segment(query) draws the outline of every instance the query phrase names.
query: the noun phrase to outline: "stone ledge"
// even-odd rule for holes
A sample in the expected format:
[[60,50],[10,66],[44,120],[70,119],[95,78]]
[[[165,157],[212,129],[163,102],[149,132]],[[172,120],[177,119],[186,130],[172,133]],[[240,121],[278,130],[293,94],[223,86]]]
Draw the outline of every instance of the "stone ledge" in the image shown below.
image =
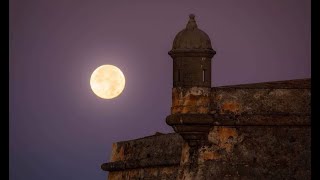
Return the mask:
[[180,162],[180,160],[172,159],[173,160],[162,161],[158,159],[141,159],[143,160],[125,161],[121,161],[105,163],[101,165],[101,169],[105,171],[111,171],[109,172],[116,171],[121,171],[131,169],[153,168],[158,167],[162,167],[179,166]]
[[199,114],[174,114],[176,115],[171,115],[166,118],[166,123],[171,126],[175,125],[179,126],[180,125],[191,125],[195,127],[203,125],[220,126],[311,126],[311,120],[310,115],[306,114],[305,115],[297,114],[257,114],[227,115],[215,114],[211,115]]
[[288,80],[280,81],[266,82],[258,83],[246,84],[232,85],[228,86],[212,87],[212,89],[227,89],[231,88],[242,89],[310,89],[311,87],[311,78],[306,78],[304,79],[300,79]]
[[309,115],[301,115],[275,114],[271,115],[269,114],[265,115],[261,114],[256,114],[254,115],[241,115],[237,116],[223,115],[217,115],[214,117],[213,126],[310,126],[311,124],[311,119]]

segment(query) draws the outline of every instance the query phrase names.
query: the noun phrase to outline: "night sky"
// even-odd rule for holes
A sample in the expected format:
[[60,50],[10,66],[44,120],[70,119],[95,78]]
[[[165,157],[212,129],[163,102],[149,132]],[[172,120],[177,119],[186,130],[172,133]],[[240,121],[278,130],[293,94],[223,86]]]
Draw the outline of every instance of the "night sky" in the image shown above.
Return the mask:
[[[172,60],[167,53],[171,49],[174,36],[186,26],[190,12],[195,14],[198,27],[207,33],[211,39],[212,45],[217,52],[212,61],[212,85],[216,86],[306,78],[311,78],[311,52],[310,0],[245,0],[171,1],[129,0],[125,1],[89,0],[10,0],[10,60],[9,64],[10,92],[10,180],[65,180],[69,179],[86,180],[106,179],[106,173],[100,169],[100,164],[109,161],[112,143],[152,135],[156,132],[170,133],[174,131],[165,122],[165,117],[170,114],[172,79]],[[111,64],[120,68],[126,77],[126,86],[120,97],[110,100],[99,99],[92,91],[89,85],[90,74],[99,66],[104,64]]]

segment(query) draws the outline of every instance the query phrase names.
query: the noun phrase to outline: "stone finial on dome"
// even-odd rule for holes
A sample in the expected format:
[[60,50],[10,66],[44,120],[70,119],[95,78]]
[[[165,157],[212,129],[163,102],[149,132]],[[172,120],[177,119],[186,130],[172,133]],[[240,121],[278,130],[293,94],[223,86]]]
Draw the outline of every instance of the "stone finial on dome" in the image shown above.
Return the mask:
[[184,29],[179,32],[175,37],[174,39],[172,48],[169,54],[175,56],[179,54],[181,55],[182,52],[186,53],[190,52],[194,52],[196,51],[200,53],[200,51],[205,53],[209,53],[208,56],[212,56],[216,53],[215,52],[212,48],[211,43],[211,41],[209,37],[205,32],[198,28],[197,24],[195,20],[195,15],[190,13],[188,22]]
[[195,19],[195,15],[194,14],[190,14],[189,17],[190,18],[186,26],[186,29],[191,30],[195,29],[196,27],[197,29],[197,25]]

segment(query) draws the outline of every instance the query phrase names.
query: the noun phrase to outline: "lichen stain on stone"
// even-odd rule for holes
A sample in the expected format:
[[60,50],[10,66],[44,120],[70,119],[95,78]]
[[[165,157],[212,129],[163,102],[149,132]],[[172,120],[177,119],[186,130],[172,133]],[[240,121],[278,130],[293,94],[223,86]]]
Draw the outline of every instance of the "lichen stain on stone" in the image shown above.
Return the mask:
[[171,113],[174,114],[179,113],[183,114],[190,113],[209,113],[211,100],[210,99],[210,88],[194,87],[190,88],[173,88],[172,93],[172,102]]
[[285,90],[280,89],[276,89],[271,91],[270,90],[269,95],[281,97],[283,96],[287,96],[290,95],[290,92]]
[[132,177],[139,177],[140,173],[140,171],[136,170],[130,170],[127,172],[127,176]]
[[145,172],[143,172],[149,176],[157,177],[158,173],[158,169],[156,168],[145,168]]
[[181,157],[181,161],[180,163],[181,165],[187,163],[189,160],[189,150],[190,148],[187,143],[184,143],[183,147],[182,148]]
[[158,174],[158,169],[156,169],[154,168],[150,173],[154,176],[156,177]]
[[215,100],[218,101],[220,101],[221,100],[223,96],[220,94],[216,96],[215,95]]
[[209,106],[210,104],[210,98],[203,96],[197,96],[191,95],[189,96],[188,96],[183,99],[183,104],[181,105],[186,106]]
[[174,93],[173,92],[172,99],[172,105],[177,106],[182,105],[186,106],[190,105],[194,106],[195,105],[199,105],[210,104],[210,98],[208,96],[200,95],[186,94],[188,95],[182,96],[180,98],[180,96]]
[[254,93],[253,97],[255,98],[253,99],[258,99],[264,95],[264,92],[258,91],[255,93]]
[[217,160],[222,158],[220,154],[216,151],[217,149],[211,147],[205,146],[204,146],[199,149],[199,154],[198,163],[200,164],[202,164],[206,161],[211,160]]
[[161,169],[160,172],[162,175],[165,174],[170,175],[174,173],[175,172],[174,169],[165,167],[166,168]]
[[200,106],[197,108],[197,112],[201,114],[205,114],[209,113],[210,109],[208,107]]
[[223,113],[228,112],[236,113],[236,114],[240,112],[240,105],[236,102],[224,102],[221,107],[221,114],[225,114]]
[[185,114],[193,112],[192,107],[186,107],[184,106],[181,111],[178,112],[182,112],[180,113]]
[[110,172],[109,175],[108,179],[116,180],[120,180],[123,179],[122,176],[122,172],[120,171],[121,172],[114,171],[116,172]]
[[115,159],[117,151],[117,143],[113,143],[112,146],[111,159],[110,161],[112,162],[117,161]]
[[188,96],[186,96],[190,98],[186,99],[192,102],[194,102],[198,100],[199,99],[198,96],[191,94]]
[[194,178],[193,177],[193,173],[189,172],[186,170],[184,170],[182,177],[179,177],[179,179],[184,180],[193,180]]
[[211,88],[205,88],[197,87],[193,87],[191,88],[187,91],[187,95],[190,94],[198,96],[200,95],[209,96],[211,92]]
[[226,149],[226,150],[229,154],[232,150],[234,145],[239,139],[237,131],[235,128],[221,127],[214,127],[212,131],[209,132],[208,139],[211,142],[215,144],[220,148]]
[[197,100],[196,102],[195,100],[196,105],[199,106],[209,106],[211,102],[210,100],[211,99],[205,96],[199,96]]
[[220,158],[220,155],[213,151],[209,151],[207,150],[205,151],[201,153],[200,152],[200,157],[199,157],[200,159],[205,161],[210,160],[215,160]]
[[111,161],[112,162],[116,161],[120,161],[124,160],[124,147],[122,146],[121,145],[120,150],[114,142],[113,147]]
[[195,103],[200,99],[198,97],[193,95],[188,95],[190,96],[185,96],[183,100],[183,106],[190,106],[195,105]]
[[181,101],[179,97],[177,97],[177,95],[174,91],[172,94],[172,106],[180,105],[182,102],[179,101]]
[[176,107],[171,107],[171,113],[174,114],[188,114],[186,113],[195,114],[204,114],[209,113],[210,109],[208,106],[174,106]]

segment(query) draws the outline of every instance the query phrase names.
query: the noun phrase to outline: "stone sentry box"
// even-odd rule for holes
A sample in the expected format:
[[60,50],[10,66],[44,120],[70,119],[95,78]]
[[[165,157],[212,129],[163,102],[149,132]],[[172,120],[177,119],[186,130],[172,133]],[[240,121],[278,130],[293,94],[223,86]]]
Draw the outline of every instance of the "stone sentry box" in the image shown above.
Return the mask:
[[114,143],[110,162],[102,164],[102,169],[109,172],[109,179],[230,179],[311,179],[311,152],[310,145],[311,141],[310,116],[310,79],[291,80],[219,87],[211,87],[211,60],[216,52],[212,49],[209,37],[197,27],[194,15],[190,15],[188,24],[185,29],[178,33],[174,41],[172,49],[169,53],[173,60],[173,81],[171,114],[166,119],[167,124],[173,127],[176,133],[166,134],[159,133],[155,135],[139,139]]
[[[207,139],[207,134],[211,126],[210,119],[212,118],[207,116],[210,111],[210,101],[211,79],[211,59],[216,53],[212,48],[211,41],[209,37],[206,33],[199,29],[195,20],[195,15],[191,14],[185,29],[184,29],[177,34],[173,42],[172,50],[168,54],[173,58],[173,79],[172,100],[171,115],[167,117],[167,123],[188,142],[190,146],[194,146],[198,144],[203,140]],[[188,119],[188,122],[184,121]]]

